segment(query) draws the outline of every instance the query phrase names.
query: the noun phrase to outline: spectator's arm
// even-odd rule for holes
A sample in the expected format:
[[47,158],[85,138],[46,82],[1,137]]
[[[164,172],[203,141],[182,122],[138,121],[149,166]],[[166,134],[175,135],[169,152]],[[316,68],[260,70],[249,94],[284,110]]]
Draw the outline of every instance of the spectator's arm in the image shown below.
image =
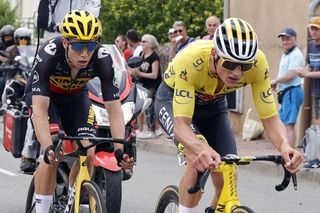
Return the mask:
[[292,70],[285,75],[279,78],[275,79],[276,80],[276,84],[280,83],[284,83],[289,81],[293,79],[297,76],[297,72],[296,70]]
[[305,66],[307,67],[297,69],[297,73],[300,77],[307,78],[320,78],[320,70],[314,71],[311,72],[309,66]]

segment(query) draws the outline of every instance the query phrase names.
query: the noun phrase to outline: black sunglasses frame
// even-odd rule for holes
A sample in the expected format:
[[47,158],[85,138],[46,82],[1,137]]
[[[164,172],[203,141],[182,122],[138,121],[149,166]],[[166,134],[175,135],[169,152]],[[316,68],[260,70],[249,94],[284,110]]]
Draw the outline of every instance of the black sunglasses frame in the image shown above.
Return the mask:
[[174,30],[174,33],[178,33],[177,32],[181,33],[185,30],[180,30],[182,29],[178,30]]
[[223,57],[217,56],[219,57],[215,59],[215,63],[217,63],[220,58],[222,60],[221,65],[224,68],[229,71],[233,72],[236,68],[240,67],[240,68],[242,72],[246,72],[250,70],[252,68],[253,64],[254,63],[243,63],[233,62],[227,59],[221,58]]

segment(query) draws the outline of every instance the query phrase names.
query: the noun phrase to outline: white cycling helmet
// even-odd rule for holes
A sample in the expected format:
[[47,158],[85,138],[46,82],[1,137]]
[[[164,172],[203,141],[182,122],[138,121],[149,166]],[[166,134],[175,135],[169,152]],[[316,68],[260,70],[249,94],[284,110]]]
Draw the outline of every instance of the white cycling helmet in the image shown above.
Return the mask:
[[215,32],[214,37],[214,42],[219,56],[228,59],[232,61],[241,63],[246,62],[251,62],[255,59],[258,48],[258,40],[257,36],[252,27],[249,23],[239,18],[229,18],[224,21],[222,25],[219,26]]
[[27,39],[28,43],[29,44],[30,44],[31,38],[31,32],[28,28],[24,27],[19,27],[21,28],[17,28],[14,33],[14,39],[17,45],[18,43],[19,45],[19,40],[20,38],[24,38]]

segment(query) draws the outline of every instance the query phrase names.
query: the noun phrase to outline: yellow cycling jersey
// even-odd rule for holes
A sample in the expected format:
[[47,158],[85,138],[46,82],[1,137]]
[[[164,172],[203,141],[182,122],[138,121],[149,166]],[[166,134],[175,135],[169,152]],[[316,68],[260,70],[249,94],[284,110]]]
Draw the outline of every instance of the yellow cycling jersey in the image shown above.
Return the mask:
[[164,80],[166,84],[174,90],[174,95],[173,106],[174,116],[182,116],[192,118],[194,110],[195,103],[205,104],[208,102],[213,100],[218,97],[236,90],[249,84],[251,85],[254,102],[257,110],[261,119],[268,118],[277,114],[277,110],[270,84],[270,77],[267,59],[264,53],[259,49],[253,66],[250,70],[244,73],[237,85],[233,89],[224,85],[220,91],[216,91],[218,84],[218,78],[211,70],[211,51],[214,46],[213,40],[206,41],[200,40],[190,44],[180,52],[176,56],[169,64],[167,69],[164,74]]

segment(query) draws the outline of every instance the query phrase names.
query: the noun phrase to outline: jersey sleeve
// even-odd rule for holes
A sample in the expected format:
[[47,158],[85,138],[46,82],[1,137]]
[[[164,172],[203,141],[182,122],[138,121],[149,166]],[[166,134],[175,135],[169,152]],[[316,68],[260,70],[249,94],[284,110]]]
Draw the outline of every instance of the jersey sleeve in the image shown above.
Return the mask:
[[111,56],[106,48],[102,47],[100,47],[96,56],[95,65],[95,70],[96,68],[98,74],[97,75],[99,78],[101,82],[101,87],[103,99],[105,101],[110,101],[119,99],[120,95],[119,93],[119,89],[117,84],[116,77],[113,67],[113,61]]
[[268,64],[266,57],[261,51],[259,51],[258,56],[251,74],[253,79],[251,83],[253,97],[256,108],[260,118],[263,119],[271,117],[277,114],[277,109],[270,83],[270,76]]
[[50,59],[55,55],[57,50],[57,46],[55,42],[52,40],[43,44],[40,49],[39,52],[36,57],[36,61],[31,74],[32,82],[31,87],[32,95],[50,96],[50,87],[49,89],[50,73],[52,69],[51,67],[50,69]]
[[181,52],[181,55],[177,55],[172,64],[175,74],[174,96],[173,103],[173,108],[174,116],[181,116],[185,117],[192,118],[194,112],[195,102],[195,86],[196,72],[192,69],[194,69],[192,65],[193,59],[190,55],[186,55]]

